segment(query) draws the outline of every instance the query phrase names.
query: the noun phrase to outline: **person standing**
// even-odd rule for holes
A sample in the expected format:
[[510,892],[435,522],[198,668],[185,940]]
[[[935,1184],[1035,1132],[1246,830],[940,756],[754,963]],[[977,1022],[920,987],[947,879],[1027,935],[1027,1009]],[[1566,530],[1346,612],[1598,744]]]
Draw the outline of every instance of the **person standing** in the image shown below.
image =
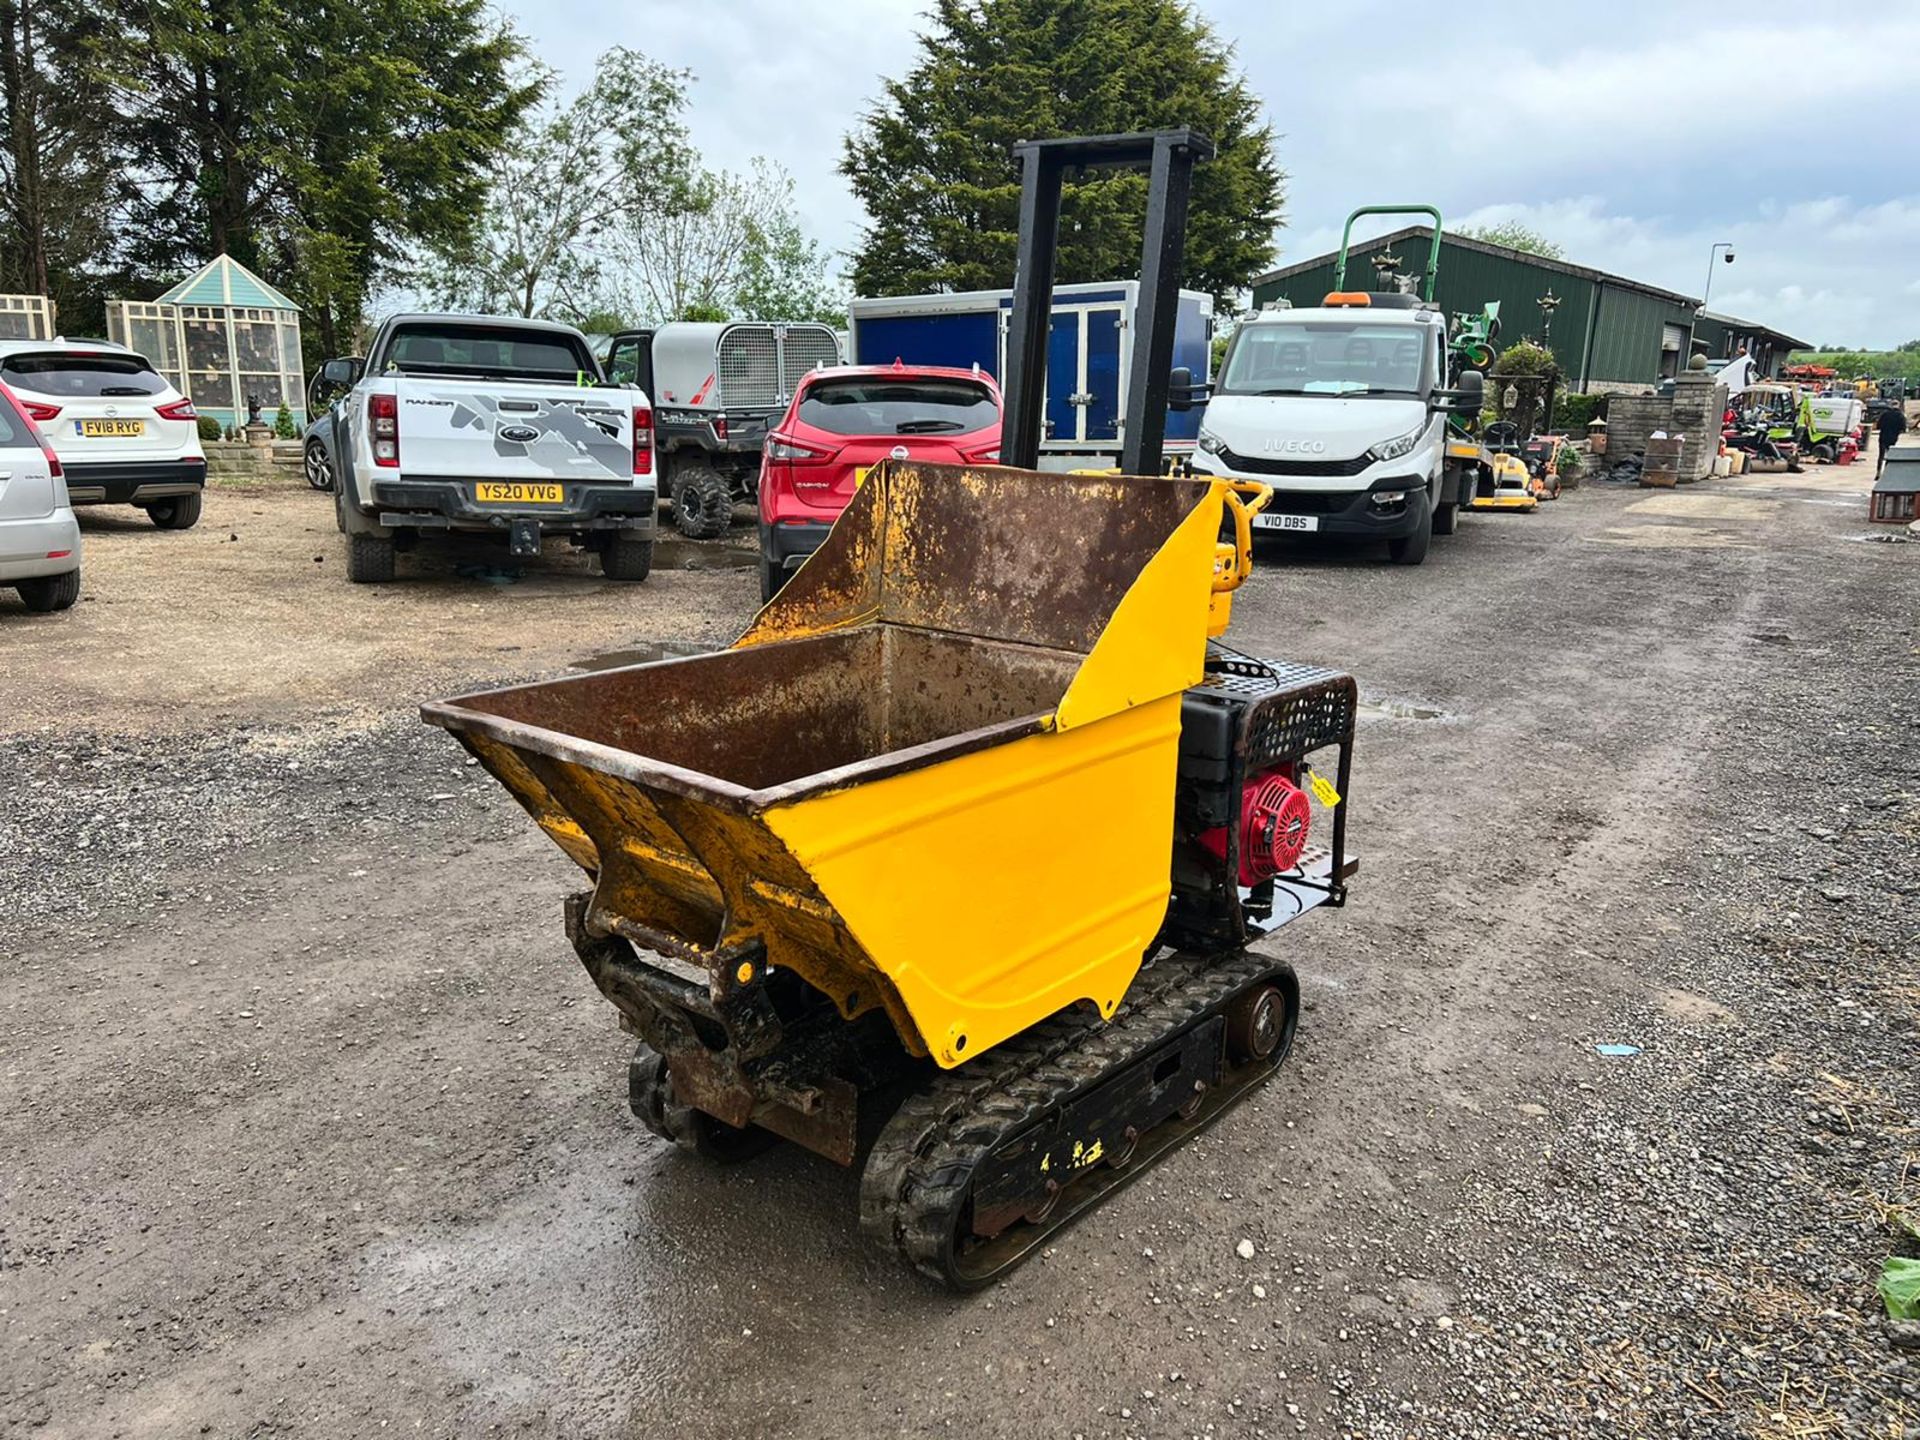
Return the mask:
[[1903,405],[1890,403],[1881,413],[1876,422],[1877,436],[1877,459],[1875,475],[1877,480],[1884,468],[1888,452],[1908,428]]

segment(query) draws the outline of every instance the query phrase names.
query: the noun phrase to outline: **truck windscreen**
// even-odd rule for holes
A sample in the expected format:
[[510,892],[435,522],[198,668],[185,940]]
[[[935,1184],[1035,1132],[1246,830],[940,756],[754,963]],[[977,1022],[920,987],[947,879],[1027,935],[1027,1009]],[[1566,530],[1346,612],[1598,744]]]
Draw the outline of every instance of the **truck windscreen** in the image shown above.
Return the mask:
[[597,383],[601,373],[583,342],[562,332],[545,332],[509,326],[422,323],[402,326],[395,331],[386,354],[386,368],[406,374],[528,380]]
[[1249,395],[1356,395],[1417,396],[1424,393],[1423,355],[1434,343],[1428,330],[1393,324],[1318,321],[1249,324],[1235,336],[1215,393]]

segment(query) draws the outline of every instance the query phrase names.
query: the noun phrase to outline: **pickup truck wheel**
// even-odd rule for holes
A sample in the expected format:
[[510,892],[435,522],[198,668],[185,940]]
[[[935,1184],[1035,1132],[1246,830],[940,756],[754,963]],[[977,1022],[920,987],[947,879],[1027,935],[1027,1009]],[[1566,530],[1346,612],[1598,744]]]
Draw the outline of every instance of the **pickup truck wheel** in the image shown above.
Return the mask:
[[1422,563],[1426,557],[1434,527],[1432,512],[1428,512],[1419,527],[1409,535],[1391,540],[1387,543],[1390,562],[1399,565],[1414,566]]
[[348,549],[348,579],[354,584],[374,584],[391,582],[395,577],[395,548],[392,540],[384,535],[351,534],[347,535]]
[[1435,507],[1432,519],[1432,532],[1437,535],[1449,536],[1457,532],[1458,508],[1454,503],[1446,503]]
[[185,530],[195,525],[200,518],[202,510],[202,495],[198,492],[153,502],[145,507],[151,520],[158,528],[170,530]]
[[32,578],[16,582],[16,587],[22,601],[28,610],[38,613],[46,613],[68,609],[77,601],[80,591],[80,571],[76,569],[57,576]]
[[708,466],[696,464],[676,469],[674,481],[674,497],[676,524],[681,534],[691,539],[715,538],[724,534],[730,525],[732,505],[732,488],[725,476]]
[[646,580],[650,573],[653,550],[653,539],[629,539],[625,535],[617,533],[610,537],[600,552],[600,565],[603,574],[610,580],[637,582]]

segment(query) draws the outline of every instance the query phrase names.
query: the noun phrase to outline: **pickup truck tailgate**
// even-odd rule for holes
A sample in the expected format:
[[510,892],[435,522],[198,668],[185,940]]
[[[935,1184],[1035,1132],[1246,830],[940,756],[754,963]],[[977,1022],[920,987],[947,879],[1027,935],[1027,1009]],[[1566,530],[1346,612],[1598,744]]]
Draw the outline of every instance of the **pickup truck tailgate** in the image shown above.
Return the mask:
[[526,480],[556,479],[581,483],[633,483],[632,408],[624,392],[541,385],[480,387],[468,382],[401,381],[397,385],[402,470],[410,477],[429,478]]

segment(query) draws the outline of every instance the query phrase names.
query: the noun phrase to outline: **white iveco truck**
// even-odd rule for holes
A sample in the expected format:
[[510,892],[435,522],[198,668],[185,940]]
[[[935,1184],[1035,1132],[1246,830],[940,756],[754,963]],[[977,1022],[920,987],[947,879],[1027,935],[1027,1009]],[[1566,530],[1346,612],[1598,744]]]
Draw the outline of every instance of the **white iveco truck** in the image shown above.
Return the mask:
[[1414,211],[1433,216],[1433,237],[1424,295],[1344,291],[1348,239],[1343,236],[1334,291],[1320,307],[1267,310],[1245,320],[1235,332],[1212,390],[1192,465],[1203,473],[1260,481],[1274,489],[1274,499],[1254,522],[1264,530],[1381,539],[1394,563],[1416,565],[1424,561],[1432,534],[1452,534],[1462,502],[1462,471],[1447,464],[1448,416],[1478,413],[1484,381],[1478,371],[1464,372],[1458,389],[1449,389],[1449,343],[1445,318],[1432,301],[1441,234],[1440,214],[1429,207],[1365,207],[1348,218],[1348,232],[1360,215]]

